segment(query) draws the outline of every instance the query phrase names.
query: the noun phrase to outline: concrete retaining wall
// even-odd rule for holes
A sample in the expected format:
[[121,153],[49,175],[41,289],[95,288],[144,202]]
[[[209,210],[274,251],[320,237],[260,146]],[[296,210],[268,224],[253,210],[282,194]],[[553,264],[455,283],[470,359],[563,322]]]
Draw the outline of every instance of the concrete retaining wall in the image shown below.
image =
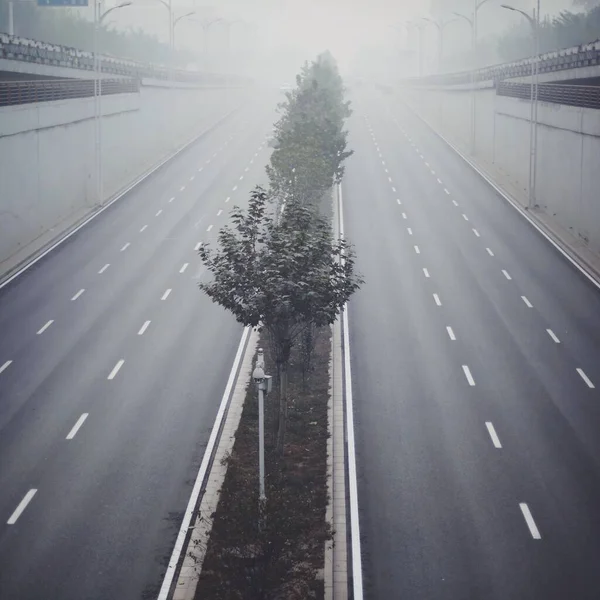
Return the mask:
[[[0,108],[0,273],[4,263],[51,229],[60,230],[70,218],[90,210],[95,202],[94,187],[94,98],[86,98]],[[241,103],[249,92],[243,89],[171,89],[160,86],[143,86],[140,93],[108,96],[103,98],[103,175],[105,200],[109,198],[155,164]]]
[[[539,207],[559,225],[574,235],[594,252],[600,254],[600,110],[545,103],[540,103],[538,111],[538,140],[536,196]],[[471,90],[431,89],[426,90],[402,89],[402,98],[438,131],[483,167],[496,181],[525,206],[529,191],[529,162],[530,102],[526,100],[497,96],[494,89],[478,89],[475,95],[475,152],[471,153]]]

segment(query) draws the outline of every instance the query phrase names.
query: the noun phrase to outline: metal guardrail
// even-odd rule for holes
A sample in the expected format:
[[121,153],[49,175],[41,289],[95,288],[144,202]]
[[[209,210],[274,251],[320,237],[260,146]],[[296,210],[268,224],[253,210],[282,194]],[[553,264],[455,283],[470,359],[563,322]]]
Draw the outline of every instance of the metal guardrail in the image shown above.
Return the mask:
[[[539,63],[539,73],[545,73],[555,72],[570,69],[600,65],[600,40],[592,43],[551,52],[541,55]],[[476,83],[492,81],[496,82],[511,78],[531,76],[531,58],[487,67],[475,70],[474,79]],[[472,71],[464,71],[463,72],[435,75],[417,78],[412,78],[404,83],[420,85],[462,85],[471,83]]]
[[[71,80],[60,80],[0,81],[0,106],[6,106],[66,99],[81,98],[94,96],[95,80],[73,79]],[[140,85],[138,80],[129,79],[109,80],[102,80],[101,90],[102,95],[139,92]]]
[[[93,71],[93,54],[79,49],[56,45],[40,41],[0,33],[0,58],[23,61],[46,65],[58,66]],[[207,85],[216,85],[226,83],[243,83],[247,81],[245,78],[207,73],[203,73],[173,69],[157,65],[152,65],[131,60],[118,58],[102,55],[102,72],[137,79],[147,78],[164,80],[171,79],[179,82],[196,83]]]
[[[554,84],[538,84],[538,101],[574,106],[598,109],[600,108],[600,87],[579,85]],[[531,97],[531,85],[526,83],[499,82],[497,86],[497,95],[524,99],[529,100]]]

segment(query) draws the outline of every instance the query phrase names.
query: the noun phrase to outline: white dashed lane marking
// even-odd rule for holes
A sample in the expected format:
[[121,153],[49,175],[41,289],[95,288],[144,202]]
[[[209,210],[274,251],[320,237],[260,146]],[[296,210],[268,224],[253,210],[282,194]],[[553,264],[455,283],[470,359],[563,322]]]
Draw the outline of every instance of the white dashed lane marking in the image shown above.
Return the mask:
[[503,269],[502,272],[505,277],[507,280],[511,280],[512,279],[510,275],[507,271]]
[[594,384],[592,382],[581,368],[576,368],[577,371],[580,376],[588,386],[590,388],[595,388]]
[[161,210],[163,209],[159,209],[156,214],[155,216],[157,217],[161,215],[159,214],[162,214],[163,211]]
[[478,229],[473,228],[473,230],[472,230],[474,234],[478,237],[480,237],[480,235],[478,231],[476,230]]
[[547,332],[554,342],[558,344],[560,341],[559,339],[554,332],[550,329],[546,329]]
[[492,440],[493,444],[495,448],[500,449],[502,448],[499,438],[492,423],[490,422],[486,422],[486,427]]
[[34,496],[37,492],[37,489],[30,489],[9,518],[7,522],[8,525],[12,525],[15,524],[23,512]]
[[122,252],[126,250],[130,245],[130,244],[128,241],[121,249],[120,251]]
[[456,339],[455,335],[452,328],[449,326],[446,327],[450,340],[455,341]]
[[44,324],[37,332],[37,335],[41,335],[42,334],[51,326],[54,321],[55,320],[50,320]]
[[532,308],[533,306],[526,296],[521,296],[521,297],[523,301],[526,305],[527,307]]
[[74,301],[78,299],[85,291],[85,289],[80,289],[71,299],[71,301]]
[[147,225],[145,225],[140,229],[140,233],[145,231],[147,227]]
[[437,293],[434,293],[433,296],[435,302],[437,306],[442,306],[442,304],[440,299]]
[[124,359],[120,359],[113,368],[107,378],[109,380],[113,380],[116,376],[125,362]]
[[79,418],[75,424],[66,437],[67,441],[73,439],[85,421],[89,415],[89,413],[83,413]]
[[6,370],[12,363],[14,361],[10,360],[6,360],[0,367],[0,374]]
[[490,248],[486,248],[486,252],[487,251],[489,255],[493,257],[494,255],[494,254]]
[[535,539],[541,539],[541,536],[532,515],[528,506],[526,503],[520,503],[519,506],[529,529],[531,536]]
[[210,232],[212,230],[213,226],[212,224],[208,226],[207,231],[208,232]]
[[468,366],[463,364],[462,368],[466,378],[470,386],[475,386],[475,382]]
[[152,321],[148,320],[144,322],[144,323],[138,332],[138,335],[143,335],[146,330]]
[[423,268],[423,272],[425,277],[428,278],[430,278],[430,275],[427,268]]
[[161,300],[166,300],[170,294],[172,290],[171,288],[170,288],[166,290],[161,298]]
[[190,263],[184,263],[180,269],[179,273],[184,273],[187,268],[189,264]]
[[103,273],[109,268],[110,264],[108,263],[107,262],[98,272],[98,274],[102,274]]

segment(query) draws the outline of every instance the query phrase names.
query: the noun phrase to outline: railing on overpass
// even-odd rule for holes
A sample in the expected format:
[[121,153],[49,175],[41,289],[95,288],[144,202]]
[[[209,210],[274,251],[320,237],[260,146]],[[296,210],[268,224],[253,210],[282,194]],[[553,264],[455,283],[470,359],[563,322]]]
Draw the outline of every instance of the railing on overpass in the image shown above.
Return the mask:
[[[0,58],[92,71],[94,67],[93,54],[82,50],[0,33]],[[131,60],[121,59],[104,55],[102,59],[102,72],[136,79],[147,78],[167,80],[172,79],[179,82],[196,83],[204,85],[217,85],[225,83],[245,83],[245,78],[173,69],[162,66],[147,64]]]
[[[63,80],[0,81],[0,106],[7,106],[38,102],[89,97],[94,95],[95,80],[75,79]],[[115,80],[107,79],[102,81],[101,89],[102,95],[139,92],[139,81],[131,79],[121,79]]]
[[[578,68],[600,65],[600,40],[592,43],[551,52],[541,55],[539,65],[539,73],[547,73]],[[474,71],[474,79],[476,83],[492,81],[496,82],[511,78],[531,76],[531,58],[518,61],[481,68]],[[472,71],[464,71],[452,73],[435,75],[408,79],[405,83],[420,85],[462,85],[471,83]]]
[[[544,84],[538,84],[538,100],[544,102],[575,106],[600,109],[600,87],[580,85],[552,84]],[[530,100],[531,96],[531,84],[525,83],[499,82],[497,86],[497,94],[501,96],[505,96]]]

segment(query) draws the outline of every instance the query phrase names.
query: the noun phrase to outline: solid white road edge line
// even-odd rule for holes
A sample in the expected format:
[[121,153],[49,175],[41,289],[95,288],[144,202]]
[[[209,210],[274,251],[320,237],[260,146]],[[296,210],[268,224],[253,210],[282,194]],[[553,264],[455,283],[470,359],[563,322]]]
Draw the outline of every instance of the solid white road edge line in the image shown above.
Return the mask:
[[89,415],[89,413],[83,413],[77,421],[66,437],[67,441],[73,439]]
[[201,463],[175,543],[159,593],[157,600],[167,600],[176,570],[183,548],[191,520],[202,486],[209,463],[220,429],[221,425],[244,351],[250,328],[246,327],[243,332],[241,338],[233,364],[219,408]]
[[519,505],[521,510],[529,529],[531,534],[534,539],[541,539],[541,536],[527,504],[525,503],[520,503]]
[[8,525],[14,525],[18,519],[25,509],[36,493],[38,489],[30,489],[9,518],[7,522]]
[[[361,550],[358,505],[357,477],[355,447],[355,438],[353,416],[353,404],[348,320],[348,307],[346,303],[342,312],[343,324],[344,366],[345,380],[346,416],[349,492],[351,542],[352,554],[353,600],[363,600],[363,592]],[[340,237],[344,239],[343,212],[343,202],[341,185],[338,186]]]
[[486,426],[493,443],[494,447],[500,449],[502,448],[499,438],[492,423],[490,422],[486,422],[485,424]]

